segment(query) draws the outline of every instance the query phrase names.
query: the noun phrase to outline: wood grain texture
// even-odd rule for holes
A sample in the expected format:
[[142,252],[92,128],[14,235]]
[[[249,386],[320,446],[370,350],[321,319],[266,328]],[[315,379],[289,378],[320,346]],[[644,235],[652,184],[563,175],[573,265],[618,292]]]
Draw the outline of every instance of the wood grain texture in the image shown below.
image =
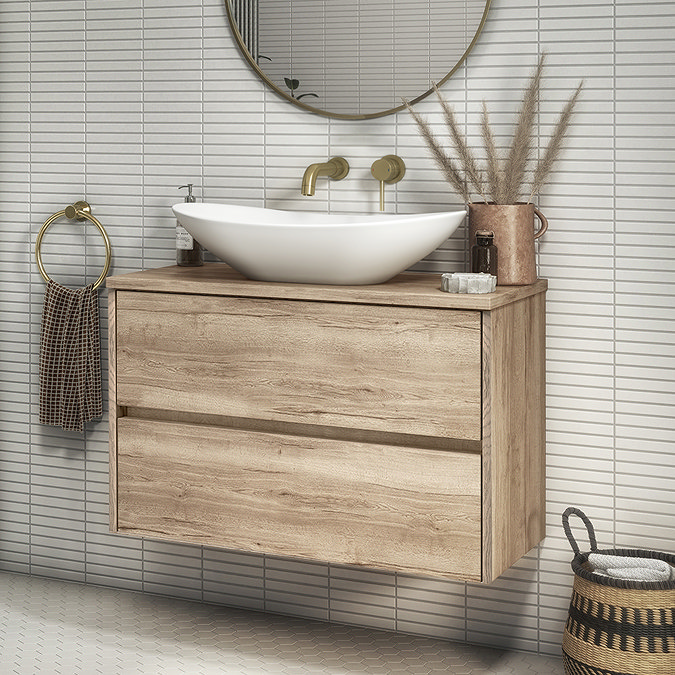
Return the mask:
[[122,405],[410,434],[480,440],[481,374],[480,316],[479,312],[327,303],[118,291],[117,380],[118,404]]
[[545,307],[543,293],[519,301],[485,314],[483,318],[484,369],[483,376],[483,521],[484,525],[483,570],[484,581],[489,583],[541,541],[545,534]]
[[478,581],[481,575],[480,456],[472,453],[443,452],[228,429],[125,417],[118,421],[119,453],[119,532],[250,551]]
[[138,408],[130,406],[122,408],[124,416],[153,420],[163,420],[182,423],[224,427],[235,429],[330,439],[421,448],[442,451],[473,452],[480,454],[482,449],[482,441],[474,440],[408,434],[330,426],[282,422],[261,419],[245,418],[170,410],[163,410],[152,408]]
[[[171,267],[127,276],[112,288],[147,289],[111,291],[111,529],[130,534],[489,583],[544,538],[545,440],[545,280],[530,287],[511,287],[488,302],[475,296],[466,300],[471,309],[443,306],[447,295],[430,287],[430,275],[408,275],[387,285],[364,287],[318,287],[290,284],[262,284],[222,274],[225,266],[217,265],[201,273]],[[190,287],[203,293],[177,293]]]
[[117,420],[120,414],[117,409],[116,364],[117,347],[116,336],[117,325],[116,316],[116,291],[110,290],[108,294],[108,359],[109,363],[108,372],[108,392],[110,404],[109,417],[109,516],[110,529],[113,532],[117,530]]
[[258,297],[262,298],[407,306],[430,307],[449,309],[490,310],[543,291],[547,288],[547,281],[542,279],[531,285],[523,286],[500,287],[492,294],[452,294],[440,291],[440,274],[403,273],[382,284],[365,286],[346,286],[265,282],[249,280],[223,263],[208,263],[203,266],[194,268],[172,266],[108,277],[105,284],[109,288],[158,292],[206,294],[222,296]]

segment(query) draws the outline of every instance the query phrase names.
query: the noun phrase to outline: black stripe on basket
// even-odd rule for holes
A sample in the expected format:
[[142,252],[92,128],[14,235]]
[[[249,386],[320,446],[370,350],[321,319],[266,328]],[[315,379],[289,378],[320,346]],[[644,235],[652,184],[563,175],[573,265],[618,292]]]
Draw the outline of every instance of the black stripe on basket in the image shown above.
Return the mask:
[[619,672],[617,671],[593,667],[579,661],[570,656],[563,650],[563,661],[566,675],[632,675],[629,673]]
[[[603,645],[610,649],[618,648],[622,651],[645,651],[642,647],[644,642],[649,653],[670,653],[671,643],[675,644],[675,607],[669,610],[637,609],[630,612],[624,607],[609,606],[583,598],[576,599],[574,594],[569,610],[568,630],[575,637],[588,643],[591,629],[594,631],[594,643],[598,646]],[[601,618],[607,606],[607,619]],[[658,614],[659,623],[654,622]],[[581,609],[577,606],[580,599]],[[631,645],[627,644],[632,637]],[[646,621],[640,621],[644,617]]]

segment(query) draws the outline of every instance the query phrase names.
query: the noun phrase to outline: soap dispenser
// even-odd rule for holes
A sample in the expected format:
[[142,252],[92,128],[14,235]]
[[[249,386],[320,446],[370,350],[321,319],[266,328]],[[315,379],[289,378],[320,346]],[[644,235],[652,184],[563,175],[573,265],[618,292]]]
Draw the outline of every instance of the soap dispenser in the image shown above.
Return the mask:
[[[176,261],[178,266],[203,266],[203,249],[200,244],[196,241],[188,231],[177,222],[176,227]],[[193,183],[178,187],[180,189],[187,188],[188,192],[185,198],[184,202],[195,202],[196,200],[192,193]]]

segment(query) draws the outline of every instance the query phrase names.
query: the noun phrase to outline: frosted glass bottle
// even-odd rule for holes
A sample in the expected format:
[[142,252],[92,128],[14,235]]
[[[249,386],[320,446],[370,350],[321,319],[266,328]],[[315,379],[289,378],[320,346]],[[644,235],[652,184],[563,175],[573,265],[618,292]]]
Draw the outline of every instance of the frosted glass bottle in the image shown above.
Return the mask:
[[[203,248],[178,221],[176,224],[176,261],[178,266],[203,266]],[[193,184],[187,184],[178,189],[188,188],[188,193],[185,198],[184,202],[195,202],[196,200],[192,193]]]

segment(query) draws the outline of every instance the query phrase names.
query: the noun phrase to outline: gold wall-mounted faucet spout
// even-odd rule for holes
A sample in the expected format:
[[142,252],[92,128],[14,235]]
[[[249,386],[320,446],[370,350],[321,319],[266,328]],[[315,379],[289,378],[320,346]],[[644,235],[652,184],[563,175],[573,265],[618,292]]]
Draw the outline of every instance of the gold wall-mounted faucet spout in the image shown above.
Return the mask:
[[308,166],[303,175],[301,192],[303,196],[313,196],[315,193],[316,180],[318,176],[326,176],[333,180],[342,180],[349,172],[349,164],[343,157],[334,157],[324,163],[315,163]]

